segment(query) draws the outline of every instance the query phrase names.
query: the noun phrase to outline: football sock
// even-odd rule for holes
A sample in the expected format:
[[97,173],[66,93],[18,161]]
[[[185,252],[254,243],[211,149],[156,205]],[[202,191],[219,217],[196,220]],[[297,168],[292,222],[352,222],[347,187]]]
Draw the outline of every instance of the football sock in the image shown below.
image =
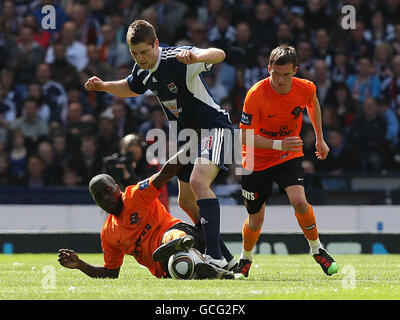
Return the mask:
[[255,231],[251,230],[248,224],[248,217],[244,222],[242,230],[243,247],[242,252],[239,259],[243,259],[252,260],[253,252],[253,250],[258,240],[261,231],[261,227],[259,230]]
[[322,248],[321,244],[319,240],[318,232],[316,223],[316,219],[313,210],[312,206],[308,203],[308,209],[305,214],[301,214],[295,211],[295,215],[297,219],[298,223],[302,230],[305,236],[309,243],[312,253],[314,254],[319,252],[319,248]]
[[200,220],[204,236],[206,251],[205,249],[205,253],[215,259],[221,259],[222,255],[221,251],[220,238],[220,208],[218,199],[214,198],[208,199],[202,199],[197,201],[199,208]]
[[[223,256],[227,261],[228,262],[235,258],[234,257],[226,246],[222,238],[220,236],[220,246],[221,252]],[[202,226],[200,222],[199,222],[194,226],[196,227],[201,230],[202,230]]]

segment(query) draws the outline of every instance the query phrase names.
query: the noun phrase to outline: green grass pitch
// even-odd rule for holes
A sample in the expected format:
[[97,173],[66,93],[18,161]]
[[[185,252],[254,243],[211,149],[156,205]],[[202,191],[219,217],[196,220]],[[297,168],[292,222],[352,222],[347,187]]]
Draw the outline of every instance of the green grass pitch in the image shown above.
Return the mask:
[[[148,270],[138,265],[132,257],[126,256],[118,279],[92,279],[79,271],[62,268],[57,261],[57,254],[18,254],[4,255],[0,256],[0,300],[27,300],[62,300],[66,299],[77,300],[96,300],[100,299],[117,300],[125,299],[136,300],[301,300],[337,300],[400,299],[400,255],[334,255],[339,267],[339,272],[331,277],[326,276],[310,255],[255,255],[249,278],[242,280],[188,280],[158,279],[152,276]],[[92,264],[102,265],[102,254],[79,254],[80,258]]]

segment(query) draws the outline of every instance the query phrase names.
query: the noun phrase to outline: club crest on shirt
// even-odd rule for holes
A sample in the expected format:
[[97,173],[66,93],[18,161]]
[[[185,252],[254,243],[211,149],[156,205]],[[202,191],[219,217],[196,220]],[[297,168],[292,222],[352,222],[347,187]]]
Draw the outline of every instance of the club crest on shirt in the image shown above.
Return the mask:
[[293,118],[298,119],[300,116],[302,112],[302,108],[298,106],[296,106],[291,112],[291,114],[295,117]]
[[140,224],[141,220],[142,219],[138,217],[138,213],[134,212],[136,213],[131,214],[130,217],[130,222],[132,225],[135,224]]
[[168,89],[172,92],[170,93],[176,94],[178,93],[178,89],[176,85],[173,83],[171,83],[167,85]]

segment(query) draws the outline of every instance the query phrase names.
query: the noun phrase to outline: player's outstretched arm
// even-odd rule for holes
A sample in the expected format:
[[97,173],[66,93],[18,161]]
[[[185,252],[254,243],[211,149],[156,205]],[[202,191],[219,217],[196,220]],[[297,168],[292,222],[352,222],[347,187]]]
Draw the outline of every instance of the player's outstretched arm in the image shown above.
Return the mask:
[[154,185],[157,189],[161,189],[169,180],[177,174],[184,164],[183,163],[183,159],[187,160],[188,152],[192,152],[197,149],[197,143],[193,142],[194,141],[190,141],[183,146],[181,150],[168,160],[163,166],[160,171],[152,176],[153,180],[152,181]]
[[131,90],[126,79],[119,80],[115,81],[104,81],[94,75],[93,77],[89,78],[85,84],[85,88],[90,91],[102,91],[121,97],[134,97],[139,95]]
[[66,249],[60,249],[58,252],[58,262],[63,266],[70,269],[78,269],[89,276],[93,278],[118,278],[120,268],[116,269],[108,269],[104,267],[91,265],[80,259],[74,250]]
[[201,62],[209,64],[216,64],[221,62],[225,59],[226,55],[224,51],[220,49],[216,48],[209,48],[207,49],[201,49],[196,53],[191,50],[182,50],[176,54],[176,58],[181,62],[185,64],[192,64]]

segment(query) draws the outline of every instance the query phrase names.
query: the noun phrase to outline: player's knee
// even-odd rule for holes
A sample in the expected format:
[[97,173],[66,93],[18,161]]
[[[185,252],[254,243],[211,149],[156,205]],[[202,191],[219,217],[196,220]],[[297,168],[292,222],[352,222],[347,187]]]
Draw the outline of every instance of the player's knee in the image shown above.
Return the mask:
[[209,189],[209,185],[207,181],[200,175],[196,174],[197,175],[192,175],[189,182],[194,194],[197,194]]
[[308,208],[308,204],[306,200],[302,197],[292,197],[294,198],[290,199],[292,205],[295,211],[301,214],[302,214],[306,213]]

